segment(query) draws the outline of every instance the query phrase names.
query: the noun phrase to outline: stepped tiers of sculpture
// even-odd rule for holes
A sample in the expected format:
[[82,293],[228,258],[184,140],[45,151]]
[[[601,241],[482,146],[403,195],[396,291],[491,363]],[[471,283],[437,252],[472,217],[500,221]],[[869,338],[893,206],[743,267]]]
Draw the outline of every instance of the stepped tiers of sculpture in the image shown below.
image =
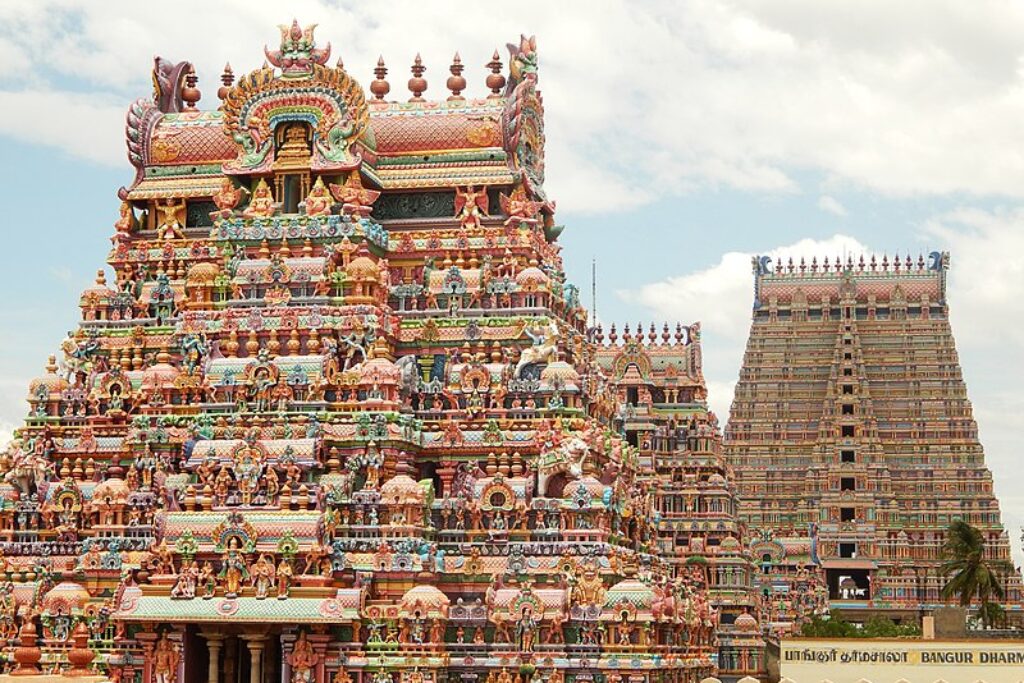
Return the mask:
[[[456,55],[443,98],[428,102],[425,66],[415,58],[408,102],[388,102],[388,70],[381,59],[366,92],[306,27],[285,25],[265,67],[238,78],[226,67],[216,106],[205,110],[193,67],[156,59],[153,96],[130,105],[126,137],[135,179],[119,192],[110,267],[81,297],[81,321],[29,390],[30,412],[2,463],[0,625],[9,666],[50,672],[84,666],[122,683],[328,683],[529,683],[677,683],[698,681],[715,671],[719,635],[731,631],[749,670],[759,606],[749,600],[751,561],[743,547],[714,417],[706,411],[695,336],[648,352],[669,406],[641,442],[618,397],[634,380],[633,364],[613,374],[608,350],[588,337],[586,315],[562,267],[553,203],[544,192],[544,131],[535,42],[525,38],[513,45],[507,75],[497,53],[487,66],[485,98],[471,98]],[[677,371],[663,364],[662,356],[679,356]]]
[[674,328],[637,325],[634,333],[627,324],[620,335],[614,324],[606,335],[602,326],[594,332],[597,364],[610,383],[615,407],[612,423],[638,451],[641,480],[648,484],[653,495],[651,506],[658,554],[669,563],[675,576],[692,578],[708,589],[710,602],[718,614],[719,667],[722,675],[739,677],[764,671],[764,644],[760,629],[762,604],[755,588],[759,571],[747,548],[746,530],[737,516],[737,503],[732,470],[723,460],[717,416],[708,409],[706,384],[703,376],[700,324]]
[[[784,613],[796,572],[810,563],[824,568],[830,604],[857,619],[880,613],[898,620],[916,620],[921,612],[941,605],[940,591],[946,580],[938,573],[946,528],[957,518],[980,528],[995,560],[1010,560],[1010,550],[961,373],[948,316],[946,293],[947,254],[936,252],[912,261],[911,257],[773,262],[767,256],[754,260],[755,298],[751,330],[725,436],[725,454],[736,473],[740,517],[755,534],[754,556],[775,578],[770,592]],[[1004,578],[1007,611],[1014,620],[1021,612],[1021,578],[1015,573]]]

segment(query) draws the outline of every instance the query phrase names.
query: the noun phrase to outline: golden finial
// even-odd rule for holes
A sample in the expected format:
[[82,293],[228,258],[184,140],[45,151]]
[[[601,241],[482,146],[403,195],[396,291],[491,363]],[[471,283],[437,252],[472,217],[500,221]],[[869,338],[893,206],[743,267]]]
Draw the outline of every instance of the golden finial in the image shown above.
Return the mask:
[[181,95],[183,100],[189,109],[194,109],[196,104],[201,98],[201,93],[196,86],[198,79],[194,67],[190,65],[187,73],[185,77],[185,84],[182,89]]
[[377,65],[374,71],[375,78],[370,85],[370,90],[373,94],[376,100],[383,100],[390,90],[390,85],[385,78],[388,72],[381,54],[378,59]]
[[496,98],[501,96],[501,90],[505,87],[506,80],[501,71],[503,67],[498,50],[495,49],[491,61],[484,65],[492,71],[486,78],[486,86],[491,89],[491,94],[487,97],[492,98]]
[[461,93],[466,87],[466,79],[461,75],[464,68],[459,53],[456,51],[450,69],[451,75],[447,80],[446,85],[448,89],[452,91],[452,95],[448,97],[448,101],[459,100],[463,100]]
[[225,100],[233,84],[234,76],[230,63],[226,63],[223,71],[221,77],[222,86],[217,90],[217,95],[220,100]]
[[426,69],[422,62],[421,56],[418,52],[411,68],[414,77],[408,80],[408,87],[414,96],[408,101],[413,102],[419,102],[423,101],[422,94],[428,87],[427,81],[422,76]]

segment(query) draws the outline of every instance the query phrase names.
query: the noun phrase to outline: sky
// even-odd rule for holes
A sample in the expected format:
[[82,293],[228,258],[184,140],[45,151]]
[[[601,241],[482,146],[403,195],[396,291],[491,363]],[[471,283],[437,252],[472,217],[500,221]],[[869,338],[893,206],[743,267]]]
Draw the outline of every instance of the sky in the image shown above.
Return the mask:
[[380,54],[390,69],[391,98],[407,98],[405,83],[417,51],[427,67],[428,98],[442,97],[453,53],[461,53],[470,96],[485,95],[486,61],[522,33],[536,35],[546,116],[546,189],[557,200],[566,268],[590,305],[591,263],[597,261],[597,316],[603,322],[702,322],[705,368],[713,408],[725,422],[748,331],[753,291],[750,258],[753,254],[818,255],[951,251],[948,298],[964,374],[1018,563],[1024,511],[1024,470],[1016,463],[1024,404],[1024,185],[1024,4],[1007,2],[777,0],[754,2],[430,2],[281,2],[176,0],[173,11],[133,1],[0,0],[0,234],[7,255],[0,282],[0,441],[23,419],[27,386],[77,318],[77,297],[104,263],[119,206],[115,191],[133,178],[125,155],[124,116],[130,101],[149,94],[153,55],[195,63],[205,106],[215,107],[219,73],[228,60],[238,75],[261,66],[264,44],[276,45],[279,23],[319,23],[316,34],[365,86]]

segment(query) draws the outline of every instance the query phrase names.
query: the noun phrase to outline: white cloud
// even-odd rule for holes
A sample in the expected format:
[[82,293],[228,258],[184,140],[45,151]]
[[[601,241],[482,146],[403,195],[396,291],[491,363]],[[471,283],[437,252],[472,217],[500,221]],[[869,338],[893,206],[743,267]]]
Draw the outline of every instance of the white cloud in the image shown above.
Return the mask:
[[[1008,343],[1013,348],[1024,350],[1024,326],[1019,324],[1024,317],[1024,234],[1024,207],[991,211],[963,208],[936,217],[926,223],[922,231],[931,241],[944,245],[951,253],[951,267],[949,271],[949,293],[953,323],[958,332],[958,341],[972,348],[998,349],[1005,358]],[[1024,379],[1024,365],[1017,363],[1015,367]]]
[[1021,529],[1024,524],[1024,475],[1019,464],[1021,417],[1024,413],[1024,399],[1019,391],[1024,382],[1024,327],[1020,323],[1024,315],[1024,207],[991,211],[963,208],[934,218],[924,225],[923,232],[929,239],[951,252],[951,267],[948,273],[948,297],[952,324],[964,373],[989,467],[993,470],[996,490],[1002,504],[1004,522],[1018,551],[1016,556],[1018,563],[1024,563],[1024,552],[1021,548]]
[[12,439],[15,427],[10,423],[4,422],[0,424],[0,453],[5,450]]
[[837,216],[844,217],[847,215],[847,211],[841,203],[833,197],[829,195],[822,195],[818,201],[818,208],[826,212],[831,213]]
[[651,199],[718,185],[765,192],[799,191],[794,173],[809,169],[835,181],[899,196],[956,192],[1024,197],[1024,159],[1007,140],[1016,139],[1024,100],[1024,8],[994,1],[956,5],[919,1],[845,4],[795,0],[775,3],[653,2],[642,5],[610,0],[596,13],[588,5],[523,0],[513,17],[482,3],[437,2],[426,8],[413,0],[346,6],[308,0],[289,5],[288,14],[272,3],[180,1],[177,10],[154,23],[143,5],[127,0],[83,4],[46,0],[0,7],[0,52],[30,63],[7,78],[49,79],[59,87],[44,90],[37,82],[21,94],[8,85],[0,133],[61,147],[103,163],[123,163],[122,116],[130,100],[149,93],[148,73],[153,53],[196,62],[206,107],[214,105],[218,73],[228,59],[238,74],[261,64],[263,43],[274,44],[277,24],[291,17],[319,22],[318,39],[331,42],[356,77],[366,84],[379,52],[391,68],[392,97],[404,100],[408,66],[416,50],[424,54],[430,97],[443,97],[448,62],[457,48],[467,65],[468,95],[483,95],[484,64],[495,46],[516,38],[520,31],[537,34],[549,130],[549,188],[564,210],[580,211],[624,210]]
[[[649,319],[701,321],[704,344],[704,361],[711,405],[723,423],[727,419],[734,386],[738,375],[750,323],[753,298],[753,280],[751,260],[756,254],[748,252],[729,252],[721,256],[718,263],[702,270],[643,285],[637,289],[617,292],[618,296],[628,303],[642,308]],[[764,253],[774,259],[821,258],[825,255],[862,254],[871,250],[853,237],[838,234],[824,240],[804,239],[789,245],[781,246]]]
[[0,134],[19,139],[24,142],[56,147],[74,156],[107,165],[128,166],[124,136],[124,119],[127,106],[121,107],[109,97],[57,91],[49,92],[35,90],[19,91],[0,91]]

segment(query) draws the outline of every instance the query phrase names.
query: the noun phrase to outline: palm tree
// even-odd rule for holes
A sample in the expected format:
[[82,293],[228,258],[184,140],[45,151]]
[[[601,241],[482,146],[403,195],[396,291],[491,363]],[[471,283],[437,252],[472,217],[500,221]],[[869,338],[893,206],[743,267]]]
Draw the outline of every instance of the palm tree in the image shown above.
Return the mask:
[[939,569],[943,576],[952,576],[941,591],[942,597],[947,600],[955,595],[959,597],[959,605],[967,608],[977,598],[983,625],[988,626],[998,610],[992,610],[999,604],[989,602],[993,598],[1000,600],[1004,597],[1004,591],[998,576],[1014,570],[1009,562],[985,558],[985,541],[980,531],[963,520],[955,520],[949,528],[943,550],[945,561]]

